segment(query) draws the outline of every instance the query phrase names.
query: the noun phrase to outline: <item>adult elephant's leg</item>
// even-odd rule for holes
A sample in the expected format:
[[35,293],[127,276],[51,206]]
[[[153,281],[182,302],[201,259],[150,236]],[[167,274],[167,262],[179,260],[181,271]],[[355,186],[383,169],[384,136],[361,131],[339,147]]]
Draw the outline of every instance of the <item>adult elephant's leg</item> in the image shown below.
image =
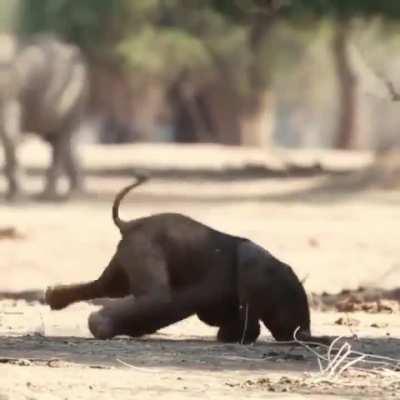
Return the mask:
[[78,156],[76,146],[73,140],[74,131],[69,132],[69,139],[65,146],[64,153],[64,165],[66,174],[69,180],[69,192],[70,196],[75,195],[80,195],[84,192],[83,177],[81,165],[80,165]]
[[86,66],[82,60],[76,60],[75,64],[71,66],[69,79],[64,88],[61,96],[60,94],[59,108],[63,110],[65,116],[64,120],[63,133],[65,140],[63,159],[65,171],[69,181],[69,195],[80,195],[84,191],[82,172],[79,162],[75,138],[87,111],[87,106],[89,98],[89,83],[88,72]]
[[0,137],[2,142],[5,162],[5,172],[8,183],[7,199],[14,200],[21,194],[21,188],[20,183],[21,177],[21,172],[17,156],[17,143],[20,132],[20,125],[21,113],[20,106],[17,101],[10,101],[4,103],[0,111]]
[[66,149],[68,142],[67,138],[63,134],[63,132],[57,132],[49,137],[49,142],[51,146],[52,155],[51,158],[51,162],[48,168],[46,175],[45,186],[43,191],[40,196],[42,199],[49,200],[53,200],[58,198],[57,190],[57,186],[59,178],[63,170],[65,149]]

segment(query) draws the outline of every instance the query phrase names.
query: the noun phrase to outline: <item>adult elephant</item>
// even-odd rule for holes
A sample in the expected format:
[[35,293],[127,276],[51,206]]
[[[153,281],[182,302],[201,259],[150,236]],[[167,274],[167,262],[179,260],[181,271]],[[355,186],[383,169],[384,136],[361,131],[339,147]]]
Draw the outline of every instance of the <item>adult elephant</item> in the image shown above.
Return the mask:
[[17,154],[17,145],[23,132],[35,132],[50,144],[52,149],[52,159],[48,170],[42,198],[53,199],[57,197],[57,181],[62,172],[69,178],[69,194],[82,192],[82,179],[74,146],[73,137],[82,119],[88,101],[89,83],[87,66],[79,48],[47,35],[36,35],[28,40],[17,44],[12,56],[0,62],[0,137],[4,148],[5,172],[8,183],[7,197],[11,200],[21,196],[20,170]]

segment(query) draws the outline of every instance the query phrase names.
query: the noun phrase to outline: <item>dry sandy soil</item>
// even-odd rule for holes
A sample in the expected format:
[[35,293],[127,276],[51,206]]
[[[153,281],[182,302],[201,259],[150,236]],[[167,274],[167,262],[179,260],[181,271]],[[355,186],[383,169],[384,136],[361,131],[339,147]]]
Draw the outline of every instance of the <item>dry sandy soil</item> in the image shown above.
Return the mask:
[[[124,217],[133,218],[163,211],[183,212],[218,229],[253,239],[293,266],[304,282],[308,292],[334,292],[363,285],[390,288],[400,283],[400,250],[398,244],[398,229],[400,192],[340,189],[340,185],[325,185],[326,177],[276,179],[215,177],[230,161],[238,168],[247,160],[258,163],[272,157],[261,152],[240,152],[208,146],[197,149],[162,146],[130,146],[112,149],[84,148],[87,169],[92,172],[88,180],[89,195],[85,198],[55,204],[39,203],[31,199],[12,206],[0,201],[0,228],[14,227],[18,234],[15,238],[0,237],[0,291],[17,291],[44,287],[56,283],[88,280],[97,276],[112,256],[119,234],[111,222],[110,207],[114,192],[132,179],[129,175],[130,168],[155,166],[160,169],[213,169],[212,179],[203,177],[155,179],[129,196],[121,209]],[[136,340],[123,338],[107,341],[92,340],[86,325],[86,317],[96,306],[82,302],[59,312],[52,312],[44,305],[20,301],[2,300],[0,306],[0,399],[147,399],[159,395],[166,399],[203,398],[323,399],[400,398],[400,373],[381,373],[351,369],[335,382],[321,375],[316,356],[309,350],[289,345],[275,344],[265,329],[256,345],[248,346],[218,344],[214,340],[215,330],[192,318],[165,329],[154,335]],[[400,359],[400,321],[397,313],[342,313],[313,310],[312,320],[314,334],[343,335],[353,348],[365,352]],[[23,149],[24,161],[30,167],[40,169],[46,162],[46,150],[35,143]],[[361,166],[369,162],[367,156],[354,155],[353,159],[325,154],[318,160],[345,169],[351,164]],[[31,193],[40,188],[38,176],[29,176],[26,183]],[[94,173],[99,170],[124,170],[122,175]],[[351,322],[351,326],[335,324],[339,318]],[[278,165],[282,160],[281,156],[273,158]],[[0,180],[0,191],[4,190],[4,182]],[[302,154],[301,159],[316,157]]]

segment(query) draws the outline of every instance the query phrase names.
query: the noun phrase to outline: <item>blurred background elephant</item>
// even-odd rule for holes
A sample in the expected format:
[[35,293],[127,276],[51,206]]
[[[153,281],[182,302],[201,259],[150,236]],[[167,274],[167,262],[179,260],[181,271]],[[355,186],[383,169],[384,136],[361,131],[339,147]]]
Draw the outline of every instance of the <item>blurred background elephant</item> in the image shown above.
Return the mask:
[[48,169],[44,190],[41,196],[48,199],[57,198],[57,179],[63,172],[67,175],[69,182],[69,193],[79,193],[82,189],[82,179],[74,146],[73,136],[80,124],[88,102],[89,85],[88,70],[84,59],[78,47],[60,41],[54,37],[47,35],[32,36],[29,41],[17,43],[8,57],[4,57],[0,62],[0,135],[4,150],[5,172],[8,183],[7,197],[11,200],[17,198],[21,193],[20,171],[17,154],[17,145],[23,132],[35,132],[51,145],[52,151],[51,163]]

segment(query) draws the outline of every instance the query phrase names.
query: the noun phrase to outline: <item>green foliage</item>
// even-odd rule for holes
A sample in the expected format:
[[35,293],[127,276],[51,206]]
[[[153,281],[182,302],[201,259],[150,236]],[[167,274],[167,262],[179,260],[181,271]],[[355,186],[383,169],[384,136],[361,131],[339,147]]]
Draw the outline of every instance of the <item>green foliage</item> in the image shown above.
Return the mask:
[[70,41],[75,42],[87,49],[93,48],[108,41],[110,34],[109,29],[104,29],[105,25],[109,28],[114,19],[118,19],[118,15],[120,11],[119,1],[109,0],[81,0],[77,1],[65,0],[40,0],[40,6],[37,0],[23,0],[20,4],[20,20],[18,26],[19,33],[28,35],[39,32],[53,32]]
[[337,19],[350,19],[356,17],[367,17],[380,16],[390,19],[394,18],[396,19],[400,18],[400,2],[396,0],[293,0],[290,5],[285,10],[287,15],[294,19],[301,20],[310,17],[314,17],[318,18],[325,17],[329,17]]
[[220,6],[224,3],[208,0],[199,1],[175,0],[140,0],[136,1],[124,0],[124,13],[123,34],[120,41],[116,47],[117,55],[123,60],[126,67],[134,72],[133,77],[137,79],[142,79],[144,75],[148,78],[154,78],[166,82],[170,82],[180,77],[183,73],[193,81],[202,81],[206,83],[208,79],[214,79],[221,74],[242,94],[248,93],[249,87],[249,70],[252,63],[257,61],[248,46],[249,28],[245,23],[245,18],[242,22],[233,17],[235,8],[230,1],[230,9],[228,14],[226,8]]
[[[98,55],[118,61],[138,79],[148,78],[168,82],[178,78],[183,73],[200,80],[215,79],[221,75],[244,96],[254,89],[253,75],[257,73],[257,85],[264,86],[269,84],[271,70],[283,75],[289,71],[291,66],[301,61],[305,44],[317,40],[315,36],[302,36],[298,30],[293,30],[286,25],[285,29],[266,29],[260,45],[255,47],[250,45],[252,30],[261,28],[254,25],[256,16],[264,18],[268,14],[269,0],[263,0],[40,0],[40,7],[37,0],[21,0],[20,7],[19,32],[25,34],[40,32],[53,32],[70,41],[77,43],[91,55]],[[326,16],[339,19],[360,15],[368,16],[383,15],[391,18],[400,17],[400,0],[293,0],[281,13],[291,22],[304,22],[311,18],[317,21]],[[1,5],[8,3],[14,0],[1,0]],[[268,23],[268,17],[261,24]],[[274,40],[267,40],[269,35]]]
[[180,72],[197,69],[207,68],[210,63],[210,57],[202,41],[197,38],[178,29],[168,28],[155,29],[150,26],[146,26],[136,34],[129,35],[117,46],[117,51],[122,57],[126,65],[134,72],[141,72],[145,71],[146,75],[170,80],[176,79]]
[[[126,68],[132,71],[131,75],[139,79],[145,77],[168,82],[177,78],[183,73],[192,77],[199,76],[205,79],[214,77],[221,74],[244,94],[251,90],[251,73],[254,73],[254,63],[262,66],[261,76],[268,71],[268,47],[262,46],[256,51],[249,46],[250,35],[252,27],[249,23],[253,12],[265,6],[265,0],[95,0],[41,0],[39,8],[37,0],[22,0],[20,10],[19,31],[24,34],[30,34],[38,32],[53,32],[65,39],[76,43],[93,55],[100,55],[117,60]],[[267,79],[258,79],[260,85],[267,84]]]
[[0,32],[8,32],[12,30],[14,22],[16,12],[17,4],[17,0],[1,0],[0,3]]

